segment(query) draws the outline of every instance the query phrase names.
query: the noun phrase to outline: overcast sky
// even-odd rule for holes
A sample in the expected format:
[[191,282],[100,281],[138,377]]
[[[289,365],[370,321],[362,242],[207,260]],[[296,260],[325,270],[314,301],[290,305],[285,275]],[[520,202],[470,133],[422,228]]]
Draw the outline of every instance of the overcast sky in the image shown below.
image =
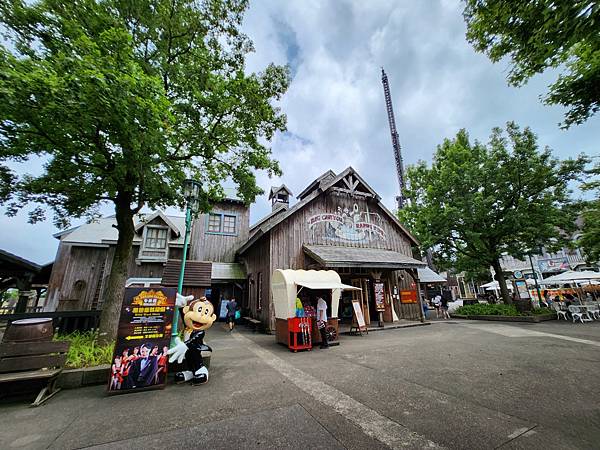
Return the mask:
[[[278,135],[273,142],[273,154],[280,162],[284,175],[279,179],[271,179],[259,173],[259,184],[266,190],[283,182],[296,194],[328,168],[338,173],[351,164],[382,197],[385,205],[394,210],[398,187],[381,81],[381,66],[388,76],[405,165],[421,160],[430,161],[437,145],[456,134],[459,129],[466,128],[472,137],[486,142],[492,128],[513,120],[523,126],[530,126],[538,136],[540,144],[549,146],[557,157],[566,158],[584,152],[590,155],[600,155],[600,116],[566,131],[557,127],[563,116],[562,108],[544,106],[539,99],[555,74],[546,74],[537,77],[524,87],[517,89],[506,85],[507,63],[491,64],[485,56],[476,53],[466,41],[461,2],[454,0],[399,1],[369,0],[254,0],[246,17],[244,29],[254,42],[257,51],[248,57],[248,69],[258,72],[269,63],[290,64],[293,76],[291,85],[281,104],[288,117],[288,132]],[[53,261],[58,243],[51,235],[57,231],[49,221],[35,225],[28,224],[24,213],[15,218],[0,216],[0,248],[39,263]],[[251,223],[271,210],[266,194],[251,207]]]

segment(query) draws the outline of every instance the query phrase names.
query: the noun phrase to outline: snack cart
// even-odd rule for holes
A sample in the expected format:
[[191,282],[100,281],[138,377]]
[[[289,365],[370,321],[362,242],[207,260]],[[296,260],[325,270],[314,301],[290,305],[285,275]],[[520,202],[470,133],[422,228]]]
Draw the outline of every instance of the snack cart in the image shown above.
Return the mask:
[[313,317],[298,317],[296,311],[296,300],[300,291],[304,289],[318,292],[328,304],[328,317],[327,328],[331,330],[331,334],[337,335],[338,329],[338,321],[337,317],[339,301],[341,290],[361,290],[359,288],[341,283],[339,274],[332,270],[307,270],[276,269],[273,274],[271,283],[276,324],[276,336],[277,342],[286,345],[290,350],[294,351],[306,349],[311,350],[313,343],[319,343],[321,338]]

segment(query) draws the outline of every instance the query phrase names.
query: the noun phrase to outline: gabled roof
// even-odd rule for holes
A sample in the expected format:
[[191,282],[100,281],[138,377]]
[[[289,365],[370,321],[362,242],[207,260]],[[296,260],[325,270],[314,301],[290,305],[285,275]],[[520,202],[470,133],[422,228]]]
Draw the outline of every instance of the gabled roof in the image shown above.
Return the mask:
[[279,192],[284,191],[290,196],[293,196],[293,194],[289,188],[284,184],[283,184],[278,187],[271,187],[269,197],[268,199],[270,200],[278,194]]
[[[116,220],[115,216],[111,216],[96,219],[72,229],[67,233],[62,232],[53,235],[65,243],[82,246],[95,246],[106,247],[117,242],[118,232],[116,228]],[[176,230],[185,230],[185,217],[178,216],[164,215]],[[134,227],[142,226],[147,223],[152,214],[139,214],[134,216]],[[183,245],[184,238],[181,232],[176,238],[169,241],[169,245]],[[139,234],[134,234],[133,245],[137,245],[141,242],[142,238]]]
[[28,260],[6,251],[0,249],[0,265],[4,268],[13,268],[16,270],[24,270],[36,273],[40,271],[42,267],[40,265]]
[[[352,167],[348,167],[343,172],[336,176],[331,170],[327,171],[316,180],[311,183],[308,188],[303,191],[298,198],[303,195],[301,200],[289,209],[277,209],[253,226],[250,230],[251,235],[248,240],[237,252],[242,255],[251,245],[277,225],[290,217],[320,195],[336,185],[350,175],[361,185],[363,191],[368,195],[372,196],[382,210],[407,236],[415,246],[419,244],[418,240],[409,232],[393,213],[388,210],[381,202],[379,196]],[[333,179],[329,176],[333,174]]]
[[316,179],[296,197],[299,201],[304,198],[320,185],[321,181],[322,182],[326,183],[337,176],[332,170],[328,170]]
[[181,234],[181,230],[176,227],[174,223],[170,220],[168,216],[164,214],[161,210],[158,210],[148,216],[142,218],[135,226],[135,231],[137,232],[141,229],[146,225],[154,220],[154,219],[159,218],[164,221],[164,222],[178,238]]

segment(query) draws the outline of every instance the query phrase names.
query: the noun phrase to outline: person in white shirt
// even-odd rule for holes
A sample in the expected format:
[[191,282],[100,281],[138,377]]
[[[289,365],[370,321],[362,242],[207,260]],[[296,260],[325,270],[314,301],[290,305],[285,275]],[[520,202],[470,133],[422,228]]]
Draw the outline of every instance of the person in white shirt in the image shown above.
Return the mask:
[[319,329],[321,336],[321,344],[320,349],[329,348],[329,346],[327,339],[326,333],[327,313],[327,305],[323,298],[318,297],[317,302],[317,325]]
[[434,298],[433,303],[436,310],[436,317],[439,318],[440,318],[440,312],[441,302],[442,298],[440,294],[437,294]]

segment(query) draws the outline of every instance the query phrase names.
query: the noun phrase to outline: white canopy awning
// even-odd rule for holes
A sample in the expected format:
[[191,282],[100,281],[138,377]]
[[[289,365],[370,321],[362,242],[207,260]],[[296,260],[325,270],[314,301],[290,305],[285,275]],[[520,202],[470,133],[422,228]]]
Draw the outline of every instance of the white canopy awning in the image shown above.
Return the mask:
[[361,288],[356,287],[337,282],[331,281],[313,281],[301,280],[296,282],[296,284],[310,289],[325,289],[329,290],[333,289],[352,290],[361,290]]
[[575,281],[579,281],[600,280],[600,272],[588,271],[574,271],[570,270],[547,278],[541,281],[541,284],[561,284]]
[[443,277],[428,267],[423,268],[417,268],[418,276],[420,283],[444,283],[448,281]]
[[348,285],[342,284],[339,274],[332,270],[307,270],[276,269],[273,273],[271,280],[271,284],[275,317],[279,319],[286,319],[295,317],[295,304],[298,286],[302,286],[311,289],[323,289],[332,290],[331,299],[331,317],[337,317],[338,308],[341,291],[345,289],[361,289]]

